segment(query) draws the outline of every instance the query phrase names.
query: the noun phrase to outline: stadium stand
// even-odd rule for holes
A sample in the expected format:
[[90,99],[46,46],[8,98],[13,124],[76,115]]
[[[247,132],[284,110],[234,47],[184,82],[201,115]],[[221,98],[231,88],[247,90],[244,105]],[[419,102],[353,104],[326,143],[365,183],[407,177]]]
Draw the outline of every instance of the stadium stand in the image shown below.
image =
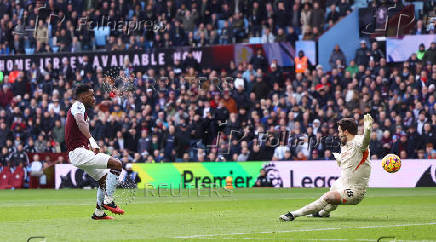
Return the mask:
[[[289,70],[262,61],[263,56],[255,56],[249,61],[220,70],[198,67],[187,59],[182,64],[181,72],[174,73],[178,66],[132,73],[138,78],[135,93],[128,99],[110,98],[100,85],[104,80],[103,74],[88,63],[71,68],[64,62],[62,70],[33,66],[32,71],[3,73],[0,94],[0,166],[2,187],[7,187],[11,174],[8,167],[30,167],[28,153],[66,152],[63,133],[66,112],[71,105],[75,83],[83,81],[93,85],[98,103],[107,100],[98,107],[100,112],[90,112],[92,134],[103,148],[102,152],[107,152],[125,162],[176,162],[333,159],[332,152],[338,147],[331,147],[323,137],[336,135],[335,121],[342,117],[361,117],[369,111],[376,121],[370,147],[372,158],[380,158],[391,151],[403,158],[436,158],[436,128],[436,43],[421,50],[419,59],[412,59],[396,65],[389,65],[380,47],[372,43],[363,43],[356,51],[356,58],[347,63],[338,50],[332,52],[331,63],[332,71],[328,72],[321,66],[311,66],[304,72],[295,75]],[[129,50],[176,46],[200,47],[219,44],[256,43],[273,40],[295,43],[296,39],[315,40],[354,9],[367,6],[367,1],[338,0],[316,1],[225,1],[215,0],[193,1],[48,1],[46,8],[57,15],[48,21],[41,17],[38,22],[34,21],[38,9],[27,1],[14,1],[2,0],[0,4],[0,55],[64,52]],[[157,23],[165,30],[161,32],[135,30],[129,36],[107,28],[88,31],[92,26],[82,24],[80,16],[84,16],[98,24],[105,16]],[[226,74],[236,79],[241,74],[244,84],[218,93],[212,90],[198,93],[190,83],[180,84],[184,78],[191,75],[206,77],[221,76]],[[173,75],[176,88],[168,86],[166,91],[157,92],[151,89],[147,79]],[[275,140],[266,133],[282,135],[274,137],[292,137],[285,141]],[[34,29],[37,24],[37,35],[28,34],[25,30]],[[432,10],[424,4],[421,16]],[[417,34],[421,33],[421,23],[417,21]],[[123,71],[130,74],[133,68],[127,67]],[[272,147],[271,142],[279,142],[278,147]],[[434,34],[434,29],[424,32]],[[315,148],[311,142],[319,142]],[[231,136],[236,131],[240,136]]]

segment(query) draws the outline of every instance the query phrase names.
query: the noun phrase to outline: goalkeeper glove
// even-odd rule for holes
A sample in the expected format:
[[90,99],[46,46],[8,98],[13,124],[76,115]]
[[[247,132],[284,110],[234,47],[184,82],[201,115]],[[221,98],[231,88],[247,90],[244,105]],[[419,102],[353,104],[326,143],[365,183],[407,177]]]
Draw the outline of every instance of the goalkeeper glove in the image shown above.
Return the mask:
[[364,130],[366,130],[371,131],[373,122],[373,120],[370,114],[365,114],[364,117]]

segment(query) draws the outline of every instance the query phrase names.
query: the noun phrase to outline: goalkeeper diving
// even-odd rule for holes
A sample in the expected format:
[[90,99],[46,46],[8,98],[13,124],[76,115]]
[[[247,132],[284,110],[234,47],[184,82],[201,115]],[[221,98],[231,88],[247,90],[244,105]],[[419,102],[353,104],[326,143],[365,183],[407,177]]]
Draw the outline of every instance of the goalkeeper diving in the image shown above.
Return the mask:
[[369,146],[371,131],[373,120],[369,113],[364,116],[364,135],[357,135],[358,127],[354,119],[350,118],[344,118],[337,122],[340,141],[341,141],[341,153],[333,153],[338,165],[341,169],[341,176],[334,183],[329,192],[326,193],[317,200],[297,210],[288,212],[278,218],[282,221],[292,221],[297,217],[303,216],[324,217],[329,217],[331,212],[335,210],[338,205],[356,205],[362,201],[365,195],[368,184],[371,171]]

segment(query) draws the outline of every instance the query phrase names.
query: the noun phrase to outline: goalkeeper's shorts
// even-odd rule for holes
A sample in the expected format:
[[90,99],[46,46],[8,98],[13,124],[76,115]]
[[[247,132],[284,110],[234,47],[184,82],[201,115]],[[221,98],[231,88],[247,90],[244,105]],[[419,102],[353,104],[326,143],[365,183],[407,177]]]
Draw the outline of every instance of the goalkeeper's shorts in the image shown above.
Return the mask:
[[341,182],[336,181],[331,188],[330,191],[334,191],[338,192],[341,196],[341,204],[346,205],[355,205],[361,202],[363,199],[366,193],[366,191],[361,189],[350,188],[342,186],[343,185],[339,183]]

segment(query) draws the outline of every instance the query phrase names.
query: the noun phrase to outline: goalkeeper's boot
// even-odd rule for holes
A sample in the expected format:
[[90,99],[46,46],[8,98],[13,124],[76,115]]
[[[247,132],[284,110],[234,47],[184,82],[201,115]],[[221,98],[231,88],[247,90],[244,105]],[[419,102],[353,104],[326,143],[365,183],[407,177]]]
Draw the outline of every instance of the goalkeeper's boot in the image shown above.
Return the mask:
[[290,212],[289,212],[285,214],[280,216],[279,219],[280,221],[285,222],[293,221],[295,218],[295,216]]
[[[103,208],[108,210],[115,214],[122,215],[123,215],[125,211],[119,207],[113,202],[115,201],[113,201],[109,203],[105,203],[103,204]],[[104,201],[106,202],[106,200]]]
[[330,214],[329,214],[322,216],[319,214],[319,211],[317,212],[306,216],[309,217],[313,217],[322,218],[326,218],[330,217]]

